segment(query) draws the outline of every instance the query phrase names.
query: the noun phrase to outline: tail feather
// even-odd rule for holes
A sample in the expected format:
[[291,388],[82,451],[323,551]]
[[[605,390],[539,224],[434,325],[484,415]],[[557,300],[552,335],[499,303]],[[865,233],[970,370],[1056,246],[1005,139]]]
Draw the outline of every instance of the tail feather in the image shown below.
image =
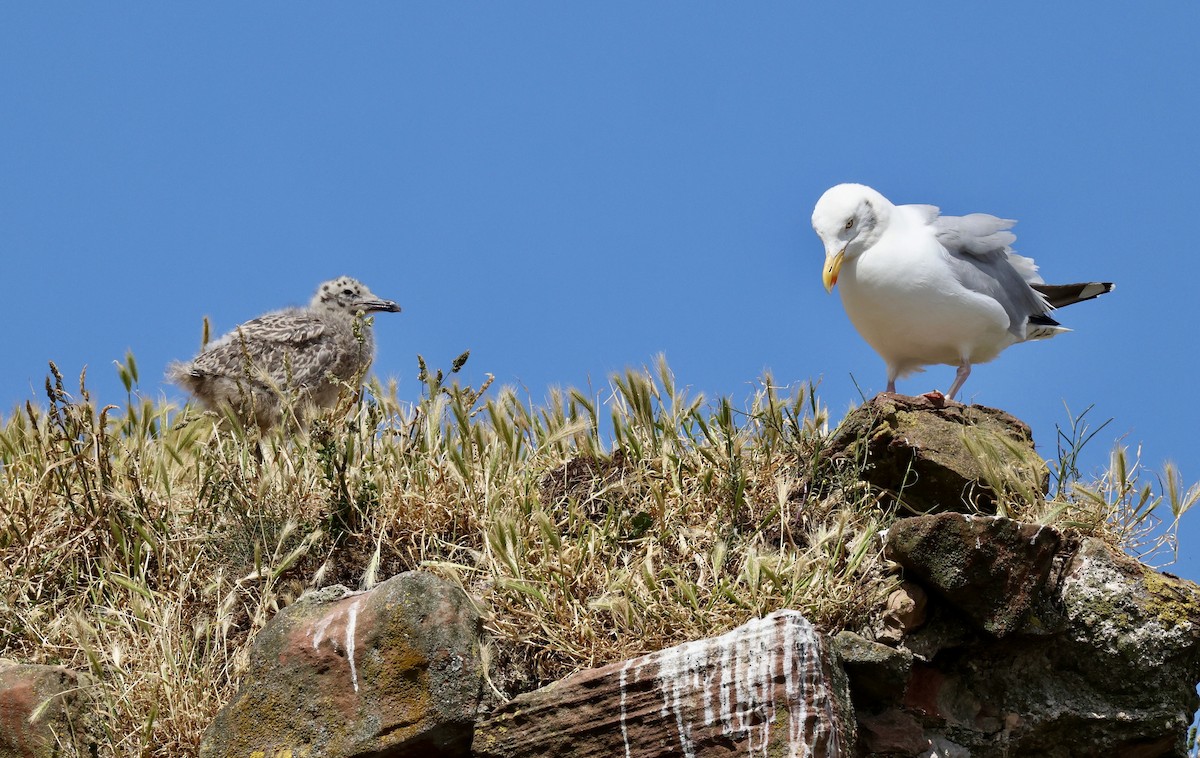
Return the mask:
[[1112,291],[1116,286],[1110,282],[1086,282],[1061,285],[1053,285],[1041,283],[1030,283],[1032,288],[1043,295],[1052,308],[1059,308],[1079,302],[1095,298]]

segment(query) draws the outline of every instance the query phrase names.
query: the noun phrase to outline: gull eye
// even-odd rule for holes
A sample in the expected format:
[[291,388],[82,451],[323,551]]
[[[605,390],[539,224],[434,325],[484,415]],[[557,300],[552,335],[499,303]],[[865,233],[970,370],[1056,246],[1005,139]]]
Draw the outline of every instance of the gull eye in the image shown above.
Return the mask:
[[849,218],[845,224],[844,229],[849,230],[853,228],[855,222],[855,218]]
[[348,288],[343,290],[342,294],[346,296],[353,296],[354,294],[353,290],[352,290]]

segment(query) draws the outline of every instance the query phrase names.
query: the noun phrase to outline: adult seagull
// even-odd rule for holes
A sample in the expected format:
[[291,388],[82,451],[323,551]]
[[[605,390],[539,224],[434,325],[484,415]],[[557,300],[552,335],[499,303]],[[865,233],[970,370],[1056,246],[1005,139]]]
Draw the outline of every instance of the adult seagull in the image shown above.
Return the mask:
[[1018,342],[1048,338],[1069,330],[1050,316],[1051,311],[1113,291],[1113,283],[1091,282],[1061,285],[1045,285],[1032,259],[1015,254],[1010,246],[1017,237],[1009,230],[1016,221],[979,213],[959,217],[940,215],[938,207],[927,205],[894,205],[876,190],[860,184],[845,183],[827,189],[815,206],[811,223],[825,246],[824,286],[829,293],[838,284],[844,308],[858,332],[883,359],[887,368],[887,392],[895,392],[895,381],[934,363],[958,367],[947,396],[953,399],[976,364],[990,361],[1006,348]]

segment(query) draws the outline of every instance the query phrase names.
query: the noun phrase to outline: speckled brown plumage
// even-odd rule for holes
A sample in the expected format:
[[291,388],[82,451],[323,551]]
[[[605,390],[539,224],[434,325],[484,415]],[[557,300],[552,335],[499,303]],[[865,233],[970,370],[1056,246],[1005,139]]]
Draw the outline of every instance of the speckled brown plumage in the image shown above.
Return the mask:
[[365,285],[347,276],[323,283],[307,308],[291,308],[272,312],[242,324],[210,344],[191,362],[172,364],[167,377],[190,392],[208,408],[232,407],[244,421],[266,428],[281,422],[287,406],[301,410],[306,406],[333,407],[344,389],[361,382],[375,355],[371,324],[362,317],[373,312],[400,312],[400,307],[394,302],[376,297]]

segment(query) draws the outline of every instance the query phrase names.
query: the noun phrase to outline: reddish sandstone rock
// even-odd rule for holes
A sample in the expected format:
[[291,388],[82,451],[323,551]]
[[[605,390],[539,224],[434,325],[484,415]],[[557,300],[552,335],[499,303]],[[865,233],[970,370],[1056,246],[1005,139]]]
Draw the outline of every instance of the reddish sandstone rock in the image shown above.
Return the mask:
[[259,634],[252,649],[250,667],[235,698],[220,713],[204,734],[199,755],[211,757],[289,754],[319,756],[459,756],[468,748],[481,693],[480,618],[461,589],[427,573],[410,572],[396,576],[366,593],[350,593],[339,587],[308,595],[279,613]]
[[859,752],[866,755],[909,756],[917,756],[925,752],[931,745],[931,740],[926,737],[917,719],[910,713],[897,709],[892,709],[876,714],[861,714],[858,720],[860,747]]
[[90,696],[92,682],[88,677],[60,666],[26,665],[0,660],[0,756],[18,758],[42,758],[94,754],[96,749],[96,724]]
[[895,644],[901,641],[905,635],[921,627],[926,621],[927,594],[920,586],[910,581],[903,581],[897,589],[890,593],[877,632],[877,640],[887,644]]
[[720,637],[700,640],[575,675],[507,702],[478,724],[472,749],[474,758],[511,758],[523,756],[621,757],[687,756],[693,758],[740,755],[810,756],[828,758],[851,755],[854,743],[853,717],[844,677],[821,637],[803,617],[794,611],[781,611],[760,620],[754,620]]

